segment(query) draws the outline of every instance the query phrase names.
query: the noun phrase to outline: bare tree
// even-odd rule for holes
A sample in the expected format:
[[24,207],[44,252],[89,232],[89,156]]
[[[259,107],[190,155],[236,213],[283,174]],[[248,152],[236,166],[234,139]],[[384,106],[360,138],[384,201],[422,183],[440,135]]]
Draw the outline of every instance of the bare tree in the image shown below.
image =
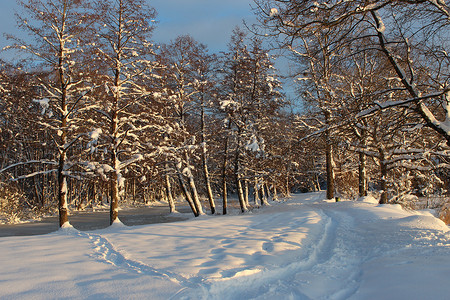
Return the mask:
[[[194,161],[198,149],[202,147],[203,172],[207,175],[207,170],[205,157],[206,153],[206,144],[204,132],[204,103],[206,79],[204,78],[207,66],[207,51],[205,46],[197,42],[191,36],[179,36],[172,43],[161,45],[158,55],[161,66],[161,97],[164,98],[169,112],[169,117],[174,123],[170,126],[177,129],[170,133],[172,158],[179,181],[188,203],[192,202],[195,208],[194,215],[202,215],[203,211],[194,174],[196,170]],[[202,127],[201,132],[201,144],[197,144],[195,132],[191,127],[197,111],[200,105],[200,122]],[[211,191],[209,186],[209,198],[211,210],[215,210],[215,206]],[[184,178],[186,178],[189,188],[184,188]],[[208,181],[209,185],[209,176],[207,176]]]
[[[298,39],[304,31],[317,33],[326,30],[335,31],[334,46],[345,44],[352,45],[355,40],[364,40],[363,47],[348,47],[352,50],[347,56],[363,51],[381,52],[403,88],[396,91],[404,96],[396,103],[390,103],[387,107],[407,105],[421,117],[424,123],[432,129],[450,144],[450,132],[448,127],[449,95],[449,57],[446,50],[448,46],[448,33],[450,9],[446,3],[441,1],[394,1],[390,0],[378,1],[305,1],[255,0],[261,22],[271,35],[277,36],[284,46],[296,48]],[[436,107],[433,103],[440,103]]]
[[[225,154],[227,154],[230,140],[234,145],[234,179],[242,212],[247,211],[248,201],[248,182],[251,177],[260,182],[261,186],[267,186],[267,179],[270,173],[265,170],[271,153],[267,152],[265,140],[270,135],[272,120],[276,119],[279,109],[285,104],[284,97],[281,92],[281,84],[275,69],[273,59],[268,50],[264,48],[261,40],[255,37],[249,41],[246,40],[246,33],[236,27],[233,33],[229,46],[229,50],[225,55],[224,59],[223,78],[220,87],[221,91],[220,98],[220,108],[226,114],[225,118],[228,125]],[[226,170],[222,170],[224,175]]]
[[[340,66],[341,70],[334,70],[335,76],[327,76],[323,71],[318,80],[328,79],[327,85],[337,102],[341,104],[332,122],[325,125],[326,130],[353,126],[354,133],[358,136],[362,147],[369,142],[367,123],[380,110],[393,109],[393,113],[405,118],[404,122],[431,128],[436,136],[450,145],[449,116],[449,90],[450,60],[447,52],[448,46],[449,8],[447,4],[441,1],[304,1],[256,0],[255,3],[261,26],[267,35],[276,38],[280,46],[286,48],[295,53],[297,57],[308,57],[310,61],[318,62],[327,53],[331,54],[332,67]],[[359,67],[354,58],[363,56],[377,63],[376,75],[385,86],[366,81],[361,87],[366,90],[362,93],[345,93],[344,86],[355,88],[356,82],[350,83],[354,78],[349,71]],[[360,148],[360,195],[365,194],[364,169],[366,152]],[[308,50],[305,44],[309,45],[314,38],[325,34],[329,35],[329,41]],[[390,120],[391,113],[380,114]],[[381,153],[377,156],[387,157],[386,154]],[[350,105],[353,111],[345,108]],[[339,134],[346,134],[339,129]]]
[[90,17],[82,10],[85,5],[85,1],[77,0],[31,0],[18,2],[24,10],[25,14],[16,14],[19,28],[31,34],[35,39],[35,43],[28,43],[12,36],[8,37],[16,42],[12,47],[27,52],[36,58],[50,73],[46,81],[41,81],[40,87],[41,91],[41,98],[35,100],[42,106],[42,118],[39,123],[47,130],[52,130],[52,139],[56,146],[59,155],[57,172],[58,184],[58,195],[59,225],[62,226],[68,222],[67,193],[68,193],[67,180],[71,165],[67,159],[68,151],[78,140],[83,135],[79,132],[80,122],[79,115],[83,109],[81,104],[84,99],[85,94],[89,91],[89,87],[85,87],[76,58],[81,48],[82,35]]
[[156,12],[142,0],[108,0],[95,2],[95,10],[97,14],[97,25],[94,29],[97,37],[91,44],[101,64],[106,72],[99,71],[104,87],[104,107],[98,110],[105,119],[109,127],[104,131],[109,133],[109,178],[111,203],[110,204],[110,221],[111,225],[118,217],[118,210],[119,200],[123,191],[124,181],[122,170],[129,164],[142,159],[142,155],[134,148],[130,147],[137,136],[132,133],[140,131],[135,125],[139,118],[135,116],[141,111],[137,102],[147,93],[136,84],[137,79],[148,69],[148,57],[152,52],[152,45],[149,40],[154,27],[153,22]]
[[200,139],[202,155],[202,166],[205,182],[205,186],[211,210],[211,214],[216,214],[216,207],[213,194],[210,173],[208,165],[209,156],[208,153],[209,142],[207,130],[207,120],[206,116],[208,108],[211,106],[213,95],[214,86],[216,84],[213,72],[213,62],[218,58],[214,55],[208,55],[206,49],[202,47],[197,52],[197,56],[194,62],[194,66],[197,70],[194,82],[196,86],[194,88],[198,90],[197,99],[198,104],[200,107],[200,121],[201,125],[200,132]]

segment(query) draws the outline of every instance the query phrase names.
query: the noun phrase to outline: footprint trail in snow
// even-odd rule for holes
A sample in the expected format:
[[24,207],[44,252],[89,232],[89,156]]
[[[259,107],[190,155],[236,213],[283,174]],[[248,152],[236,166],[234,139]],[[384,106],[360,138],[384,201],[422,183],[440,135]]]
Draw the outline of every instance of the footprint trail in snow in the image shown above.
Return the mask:
[[70,233],[89,240],[93,246],[93,252],[92,257],[104,262],[112,265],[118,268],[124,269],[130,272],[136,273],[144,275],[153,276],[164,278],[180,285],[193,288],[198,286],[198,284],[193,282],[179,274],[161,270],[158,269],[145,264],[139,261],[128,258],[114,247],[114,245],[106,238],[98,234],[84,232],[73,229],[69,231]]

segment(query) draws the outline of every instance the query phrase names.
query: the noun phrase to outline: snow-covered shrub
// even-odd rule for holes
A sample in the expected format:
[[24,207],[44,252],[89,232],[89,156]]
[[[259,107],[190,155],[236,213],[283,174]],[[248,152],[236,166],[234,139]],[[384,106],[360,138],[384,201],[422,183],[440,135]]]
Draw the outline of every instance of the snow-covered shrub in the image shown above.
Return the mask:
[[389,202],[392,203],[400,204],[404,207],[412,208],[414,206],[413,201],[417,200],[416,196],[411,195],[412,187],[412,181],[414,178],[413,174],[409,171],[402,172],[399,168],[391,171],[391,175],[388,181],[389,192],[388,194],[390,197]]
[[416,208],[420,209],[419,201],[419,197],[431,198],[445,194],[444,185],[442,180],[432,172],[417,171],[415,170],[402,172],[400,169],[392,171],[392,176],[389,181],[389,192],[391,196],[390,202],[400,204],[405,207],[416,209]]
[[50,203],[42,207],[38,207],[35,205],[31,204],[25,193],[19,188],[11,184],[0,182],[0,223],[9,224],[19,223],[26,220],[40,219],[41,217],[56,214],[56,207]]
[[27,201],[26,196],[17,188],[13,186],[4,183],[0,183],[0,223],[16,223],[25,218],[26,216],[25,209]]

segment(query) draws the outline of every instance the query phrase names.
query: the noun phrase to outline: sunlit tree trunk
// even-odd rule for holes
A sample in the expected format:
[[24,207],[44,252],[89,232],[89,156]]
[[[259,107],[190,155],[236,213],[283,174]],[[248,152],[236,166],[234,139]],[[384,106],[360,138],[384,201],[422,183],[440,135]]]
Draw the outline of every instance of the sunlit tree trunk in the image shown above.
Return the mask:
[[201,131],[202,153],[202,158],[203,172],[205,180],[206,189],[211,211],[211,215],[216,213],[216,209],[212,190],[210,180],[209,172],[207,162],[207,151],[206,144],[205,121],[205,114],[204,101],[202,96],[201,113]]
[[359,193],[359,197],[362,197],[367,196],[367,184],[366,165],[366,161],[367,159],[365,154],[361,152],[359,154],[359,166],[358,179]]
[[244,198],[246,206],[249,206],[249,184],[247,179],[245,179],[244,182]]
[[273,188],[273,201],[278,201],[278,198],[277,187],[274,183]]
[[[326,163],[327,185],[327,199],[334,199],[335,181],[334,170],[333,153],[333,149],[331,141],[331,134],[329,129],[326,129],[325,137],[326,145]],[[331,116],[330,112],[326,111],[325,112],[325,116],[326,126],[330,124],[330,120]]]
[[[64,174],[66,166],[67,152],[66,144],[67,142],[67,105],[66,101],[67,95],[67,81],[63,63],[65,54],[64,47],[65,49],[64,43],[61,40],[59,52],[59,60],[58,67],[61,92],[60,106],[61,110],[61,124],[60,128],[61,136],[61,143],[59,147],[59,162],[57,174],[58,180],[58,198],[59,220],[59,226],[62,227],[68,220],[68,212],[67,193],[68,191],[66,175]],[[64,4],[64,10],[67,8]]]
[[384,150],[380,148],[379,151],[380,174],[380,184],[381,194],[379,202],[381,204],[387,204],[388,202],[388,197],[387,176],[387,167],[385,159],[386,159]]
[[259,206],[260,205],[259,188],[258,178],[259,177],[255,176],[254,183],[254,202],[255,206]]
[[245,203],[244,193],[242,184],[241,173],[240,161],[241,159],[241,134],[239,129],[237,134],[238,136],[236,152],[234,166],[235,167],[234,172],[235,179],[239,202],[242,214],[243,213],[247,211],[247,207]]
[[224,147],[224,155],[222,167],[222,187],[223,207],[223,215],[227,214],[228,201],[227,196],[227,178],[226,174],[227,172],[229,145],[229,132],[231,128],[231,121],[229,121],[228,124],[226,132],[225,142]]
[[[117,147],[119,143],[118,138],[118,124],[119,126],[118,110],[119,102],[121,98],[121,91],[120,93],[121,83],[120,77],[121,73],[121,57],[120,53],[117,53],[115,69],[114,70],[114,84],[115,90],[113,91],[114,97],[111,113],[110,126],[111,147],[110,149],[111,153],[110,158],[111,159],[110,164],[113,168],[110,175],[110,195],[111,199],[110,204],[110,224],[112,224],[118,219],[118,209],[120,193],[119,178],[121,176],[120,171],[120,165]],[[118,47],[121,47],[121,36],[119,31],[118,41],[119,41]],[[120,16],[118,21],[122,22],[122,17]],[[119,29],[121,26],[119,23]]]
[[[173,198],[171,185],[170,180],[170,178],[168,174],[165,174],[165,180],[166,190],[166,195],[169,206],[169,212],[172,213],[176,211],[175,203]],[[167,170],[167,165],[166,168]]]
[[[190,169],[187,172],[187,176],[190,189],[192,195],[192,199],[198,215],[202,215],[204,214],[200,199],[197,190],[196,185],[194,179],[194,177]],[[187,154],[186,153],[186,158],[188,162],[189,160],[189,158]]]
[[193,201],[190,193],[187,187],[182,174],[180,170],[177,170],[177,175],[180,187],[186,200],[188,203],[195,217],[198,217],[199,215],[198,211]]

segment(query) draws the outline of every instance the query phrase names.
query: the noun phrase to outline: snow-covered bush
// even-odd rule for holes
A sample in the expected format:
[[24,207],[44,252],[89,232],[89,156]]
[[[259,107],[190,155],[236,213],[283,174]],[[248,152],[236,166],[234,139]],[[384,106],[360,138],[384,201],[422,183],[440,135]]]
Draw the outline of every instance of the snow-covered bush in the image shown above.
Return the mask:
[[27,205],[27,200],[25,195],[17,188],[13,186],[4,183],[0,183],[0,223],[17,223],[26,218],[30,215],[26,212],[29,211]]
[[11,184],[0,182],[0,224],[13,224],[22,222],[28,220],[34,220],[39,219],[44,216],[52,215],[56,213],[57,208],[50,203],[41,207],[31,204],[25,193],[19,188],[13,184]]

